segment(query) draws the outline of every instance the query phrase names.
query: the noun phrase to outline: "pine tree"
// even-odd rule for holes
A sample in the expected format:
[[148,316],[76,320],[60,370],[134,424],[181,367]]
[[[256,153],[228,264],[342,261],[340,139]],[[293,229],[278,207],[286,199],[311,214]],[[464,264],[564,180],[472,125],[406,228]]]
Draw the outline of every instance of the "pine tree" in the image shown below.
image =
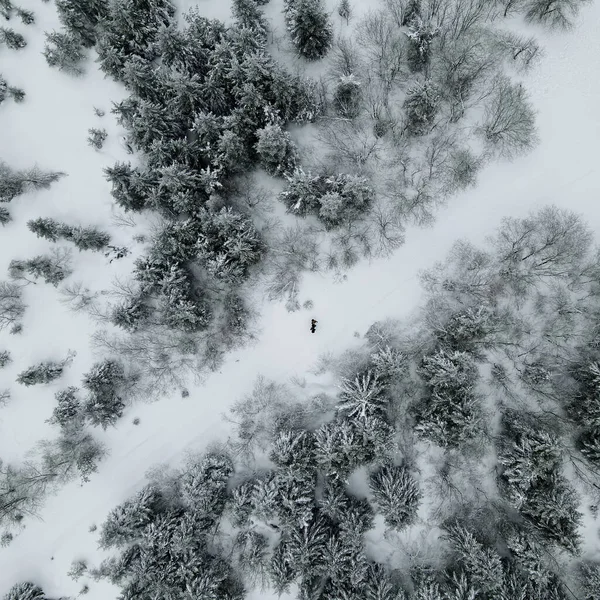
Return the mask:
[[336,110],[339,115],[351,119],[356,117],[360,114],[362,95],[362,90],[360,82],[356,79],[354,74],[341,76],[335,87],[333,102]]
[[25,38],[20,34],[11,29],[0,27],[0,43],[4,43],[10,49],[15,50],[19,50],[24,48],[27,44]]
[[57,0],[56,5],[60,21],[70,35],[77,38],[84,47],[91,47],[95,44],[97,37],[97,29],[100,22],[109,16],[109,3],[105,0]]
[[9,274],[12,279],[23,279],[27,280],[27,275],[31,276],[35,279],[42,278],[45,282],[57,287],[65,278],[71,274],[70,263],[70,253],[58,251],[51,255],[39,255],[33,258],[26,260],[12,260],[9,264]]
[[286,20],[292,40],[299,54],[309,60],[317,60],[323,58],[332,46],[333,38],[333,29],[326,12],[323,8],[320,0],[294,0],[289,2],[286,11]]
[[113,360],[107,359],[99,363],[95,363],[92,368],[83,378],[83,386],[90,392],[83,408],[84,414],[94,426],[100,425],[105,429],[110,425],[114,425],[118,419],[122,416],[125,405],[120,394],[126,380],[124,370],[121,364]]
[[339,5],[338,3],[337,11],[340,17],[345,20],[347,25],[348,25],[353,12],[350,4],[349,0],[340,0]]
[[272,124],[264,127],[256,132],[258,140],[255,147],[258,154],[261,166],[269,173],[273,175],[279,175],[292,172],[296,163],[296,148],[287,132],[283,131],[280,125],[276,124]]
[[61,377],[64,371],[65,366],[69,363],[69,359],[68,359],[59,363],[49,361],[40,363],[21,372],[17,377],[17,382],[28,387],[32,385],[43,384],[49,383]]
[[436,114],[437,115],[439,104],[439,92],[435,85],[429,80],[422,82],[418,82],[408,89],[406,98],[403,105],[406,112],[407,122],[406,126],[409,133],[413,135],[423,135],[429,131],[433,125]]
[[46,600],[46,597],[42,589],[38,586],[29,582],[20,583],[13,586],[4,597],[3,600]]
[[411,524],[415,518],[421,501],[422,495],[416,482],[406,467],[402,466],[384,465],[371,473],[369,480],[370,489],[373,494],[376,506],[385,518],[386,525],[395,529],[400,530]]
[[101,548],[122,547],[141,536],[142,530],[155,519],[159,511],[161,496],[156,488],[150,485],[110,512],[101,529],[99,543]]
[[600,600],[600,563],[589,561],[584,561],[578,565],[578,569],[581,582],[581,589],[584,595],[581,600]]
[[27,224],[28,229],[37,235],[37,237],[41,237],[56,243],[61,236],[62,230],[59,222],[50,218],[39,218],[37,219],[28,221]]
[[18,196],[30,190],[48,189],[52,184],[61,178],[66,174],[61,172],[44,172],[35,167],[29,170],[17,171],[10,168],[7,164],[0,161],[0,202],[9,202]]
[[61,427],[66,427],[72,423],[80,421],[81,415],[81,403],[77,396],[78,388],[71,386],[56,393],[55,397],[57,404],[53,410],[52,415],[48,422],[53,424],[57,424]]
[[75,76],[79,76],[83,74],[84,70],[81,64],[86,56],[81,44],[81,40],[70,33],[58,32],[54,31],[46,34],[46,39],[43,54],[49,67],[56,67],[60,70]]
[[439,29],[428,23],[423,22],[420,17],[416,17],[411,21],[407,35],[409,42],[407,60],[409,67],[413,72],[420,72],[428,68],[431,58],[431,48],[433,40],[438,35]]
[[233,464],[230,457],[225,454],[208,453],[200,461],[189,464],[182,478],[181,485],[182,496],[185,502],[196,511],[203,513],[215,520],[220,516],[225,508],[227,497],[228,482],[233,472]]
[[111,194],[119,206],[125,210],[139,211],[146,207],[147,195],[145,188],[145,183],[141,173],[137,168],[132,168],[130,163],[117,163],[112,167],[105,168],[106,179],[112,184]]
[[35,16],[33,12],[22,8],[16,8],[16,12],[20,19],[23,24],[28,25],[35,23]]
[[89,134],[88,139],[88,144],[97,150],[101,150],[108,135],[106,130],[104,129],[91,128],[87,130]]
[[5,350],[1,350],[3,351],[0,351],[0,368],[4,367],[12,362],[12,359],[9,351]]
[[402,17],[402,26],[409,26],[416,19],[421,17],[422,13],[421,0],[408,0],[404,9]]
[[0,224],[5,225],[12,220],[9,210],[5,208],[0,206]]
[[357,375],[353,381],[346,379],[342,380],[341,391],[337,408],[340,413],[351,419],[361,420],[366,421],[369,417],[380,416],[384,416],[387,399],[383,393],[383,387],[379,382],[376,375],[375,376],[371,370],[366,373],[361,375]]

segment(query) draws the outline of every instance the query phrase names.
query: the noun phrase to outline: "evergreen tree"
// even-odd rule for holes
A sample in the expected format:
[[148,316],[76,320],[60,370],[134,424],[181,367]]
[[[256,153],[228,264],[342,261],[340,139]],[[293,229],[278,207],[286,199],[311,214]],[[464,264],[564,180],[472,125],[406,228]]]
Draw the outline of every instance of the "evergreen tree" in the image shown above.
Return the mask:
[[109,3],[105,0],[56,0],[56,6],[61,24],[65,27],[69,35],[78,39],[80,44],[86,47],[92,47],[95,43],[97,39],[97,32],[100,22],[108,17],[109,13]]
[[354,74],[341,76],[335,87],[333,102],[337,113],[341,116],[352,119],[358,116],[361,108],[362,93],[361,84],[354,76]]
[[224,454],[208,453],[200,461],[189,464],[181,480],[181,490],[184,501],[195,511],[199,511],[216,520],[222,513],[226,505],[228,483],[233,471],[233,464],[229,456]]
[[58,172],[44,172],[35,167],[31,169],[22,171],[16,171],[10,168],[7,164],[0,161],[0,202],[9,202],[19,195],[31,190],[48,189],[51,184],[59,180],[66,173]]
[[420,18],[422,15],[421,0],[408,0],[402,14],[402,26],[410,26],[412,22],[416,19]]
[[371,473],[369,480],[370,489],[373,494],[376,506],[383,515],[387,526],[400,530],[411,524],[415,518],[421,501],[422,495],[416,482],[409,472],[407,468],[403,466],[384,465]]
[[340,413],[350,419],[361,420],[365,421],[371,417],[381,417],[385,416],[385,405],[387,400],[383,393],[383,388],[377,378],[371,370],[366,373],[361,375],[357,375],[353,381],[346,379],[342,380],[341,391],[337,408]]
[[12,359],[9,351],[5,350],[1,350],[3,351],[0,351],[0,368],[4,367],[12,362]]
[[39,218],[37,219],[28,221],[27,224],[28,229],[34,233],[39,237],[47,239],[55,243],[61,237],[62,231],[61,224],[57,221],[51,218]]
[[287,132],[283,131],[280,125],[279,124],[268,125],[256,132],[258,140],[255,147],[258,154],[261,166],[269,173],[273,175],[279,175],[292,172],[295,166],[296,160],[296,148]]
[[600,600],[600,563],[589,561],[583,561],[578,567],[580,579],[580,586],[583,593],[582,600]]
[[5,596],[3,600],[46,600],[46,597],[42,589],[38,586],[29,582],[15,584]]
[[210,273],[219,279],[234,282],[239,282],[247,277],[249,268],[261,259],[263,251],[263,244],[258,233],[249,219],[243,215],[234,211],[230,208],[222,208],[218,213],[210,213],[205,210],[201,211],[200,216],[201,229],[196,243],[199,253]]
[[439,105],[439,93],[435,85],[429,79],[422,82],[418,82],[409,88],[404,103],[404,108],[406,112],[407,122],[406,126],[409,133],[413,135],[423,135],[429,131],[433,125],[434,119],[437,114]]
[[127,211],[131,210],[138,211],[145,208],[147,200],[146,185],[143,177],[138,168],[132,168],[130,163],[117,163],[112,167],[105,168],[106,179],[112,184],[112,189],[111,194],[119,206],[123,208]]
[[101,529],[99,543],[101,548],[122,547],[140,537],[143,529],[154,520],[159,511],[161,499],[161,495],[154,486],[148,485],[131,498],[110,512]]
[[82,408],[81,403],[77,396],[78,388],[71,386],[56,393],[55,397],[57,404],[53,410],[52,415],[48,422],[53,424],[57,424],[63,428],[81,420],[82,414]]
[[72,272],[69,266],[70,258],[70,254],[57,252],[53,255],[39,255],[31,259],[25,260],[12,260],[9,264],[9,274],[12,279],[23,279],[27,280],[27,275],[31,276],[35,279],[41,278],[46,282],[56,287]]
[[20,19],[23,24],[28,25],[35,23],[35,16],[33,12],[22,8],[16,8],[16,12]]
[[286,22],[293,42],[299,54],[309,60],[317,60],[324,57],[331,47],[333,40],[333,29],[327,13],[323,8],[320,0],[295,0],[288,2],[286,9]]
[[15,50],[19,50],[24,48],[27,44],[25,38],[20,34],[11,29],[7,28],[0,27],[0,43],[4,43],[10,49]]
[[64,371],[65,366],[69,363],[69,359],[68,359],[59,363],[49,361],[40,363],[21,372],[17,377],[17,382],[28,387],[32,385],[43,384],[49,383],[61,377]]
[[5,208],[0,206],[0,224],[5,225],[12,220],[9,210]]
[[91,370],[83,378],[83,386],[90,392],[83,408],[85,415],[94,426],[100,425],[105,429],[110,425],[114,425],[118,419],[122,416],[125,405],[120,394],[123,387],[127,380],[122,365],[114,360],[107,359],[99,363],[94,364]]
[[415,17],[411,22],[407,34],[409,41],[407,60],[410,69],[414,72],[426,71],[429,65],[431,58],[432,42],[437,35],[439,30],[435,27],[428,23],[423,22],[420,17]]
[[83,74],[84,70],[81,64],[86,56],[79,38],[67,32],[58,32],[54,31],[46,34],[46,39],[43,54],[49,67],[56,67],[60,70],[75,76],[79,76]]
[[88,131],[89,134],[88,139],[88,144],[97,150],[101,150],[108,135],[105,129],[90,128]]

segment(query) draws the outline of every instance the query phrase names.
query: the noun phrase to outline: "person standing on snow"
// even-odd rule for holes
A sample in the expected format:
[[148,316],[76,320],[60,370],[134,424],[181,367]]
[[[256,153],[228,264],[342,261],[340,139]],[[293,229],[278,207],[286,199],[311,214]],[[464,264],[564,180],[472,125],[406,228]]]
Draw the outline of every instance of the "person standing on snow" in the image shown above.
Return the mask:
[[310,329],[311,333],[315,333],[316,329],[316,324],[319,322],[313,318],[312,320],[311,318],[311,327]]

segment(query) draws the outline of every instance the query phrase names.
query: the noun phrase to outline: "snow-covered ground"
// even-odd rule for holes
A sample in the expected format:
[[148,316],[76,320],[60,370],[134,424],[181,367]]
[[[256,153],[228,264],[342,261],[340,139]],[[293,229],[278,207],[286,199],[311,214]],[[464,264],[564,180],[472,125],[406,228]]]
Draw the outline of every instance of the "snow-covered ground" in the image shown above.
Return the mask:
[[[112,451],[88,484],[69,483],[55,496],[48,499],[38,519],[28,518],[25,530],[6,548],[0,549],[0,595],[18,581],[33,580],[51,596],[77,594],[81,586],[65,577],[73,559],[97,562],[96,535],[87,531],[93,523],[101,524],[107,512],[143,484],[146,470],[158,462],[175,463],[188,451],[202,449],[210,442],[228,436],[221,414],[250,388],[258,373],[280,380],[305,375],[321,353],[343,349],[356,342],[354,331],[363,334],[373,321],[389,316],[404,317],[419,303],[418,271],[443,258],[456,238],[467,237],[477,243],[495,229],[503,215],[519,216],[550,202],[582,213],[594,231],[600,231],[598,148],[600,144],[600,79],[596,60],[600,53],[600,3],[585,7],[573,33],[537,32],[546,56],[525,82],[538,113],[540,144],[528,157],[486,168],[476,189],[454,198],[446,209],[440,210],[432,229],[408,229],[405,245],[390,259],[361,264],[352,270],[344,283],[335,283],[326,275],[305,276],[300,300],[312,299],[315,309],[288,314],[282,304],[265,304],[262,309],[260,340],[256,345],[230,355],[221,370],[182,400],[178,390],[154,404],[139,404],[131,408],[115,429],[99,434]],[[9,206],[15,220],[0,232],[0,273],[5,274],[8,262],[47,250],[50,245],[25,229],[26,220],[42,216],[110,229],[117,244],[131,245],[131,232],[111,225],[111,197],[101,169],[126,156],[118,141],[120,133],[109,113],[102,120],[93,115],[93,106],[109,110],[111,102],[124,97],[121,88],[103,77],[92,64],[82,80],[73,80],[48,68],[41,54],[44,32],[58,27],[53,5],[36,2],[21,3],[36,12],[37,24],[29,27],[14,26],[28,38],[29,46],[21,52],[2,51],[1,71],[10,84],[25,88],[28,97],[22,106],[8,101],[0,108],[0,157],[15,167],[28,167],[36,162],[41,168],[66,171],[69,175],[49,190],[19,197]],[[51,436],[51,428],[43,422],[51,412],[54,391],[66,385],[76,385],[93,360],[88,340],[93,328],[84,315],[75,315],[59,302],[55,288],[41,284],[26,288],[27,311],[22,336],[0,335],[0,349],[9,348],[15,363],[0,373],[0,388],[11,387],[14,397],[0,412],[0,457],[19,461],[38,439]],[[77,350],[77,357],[60,384],[25,389],[14,383],[14,374],[41,359],[61,359],[69,349]],[[105,289],[116,275],[129,271],[134,255],[110,265],[102,255],[76,254],[73,281],[83,280],[90,289]],[[100,153],[86,145],[88,127],[107,127],[110,140]],[[88,598],[108,600],[117,596],[115,589],[105,583],[91,583]],[[211,5],[209,16],[220,16],[213,1],[198,2],[200,12]],[[309,332],[310,317],[320,321],[315,336]],[[307,391],[322,380],[308,375]],[[134,416],[142,420],[138,426],[131,424]]]

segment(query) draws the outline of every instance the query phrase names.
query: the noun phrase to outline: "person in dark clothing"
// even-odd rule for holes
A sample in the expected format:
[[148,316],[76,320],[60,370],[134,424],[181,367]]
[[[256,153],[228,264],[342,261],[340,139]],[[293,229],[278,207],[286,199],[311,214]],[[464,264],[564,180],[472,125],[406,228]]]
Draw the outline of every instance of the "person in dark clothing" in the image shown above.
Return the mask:
[[315,333],[316,329],[316,324],[319,322],[313,318],[312,320],[311,318],[311,327],[310,329],[311,333]]

